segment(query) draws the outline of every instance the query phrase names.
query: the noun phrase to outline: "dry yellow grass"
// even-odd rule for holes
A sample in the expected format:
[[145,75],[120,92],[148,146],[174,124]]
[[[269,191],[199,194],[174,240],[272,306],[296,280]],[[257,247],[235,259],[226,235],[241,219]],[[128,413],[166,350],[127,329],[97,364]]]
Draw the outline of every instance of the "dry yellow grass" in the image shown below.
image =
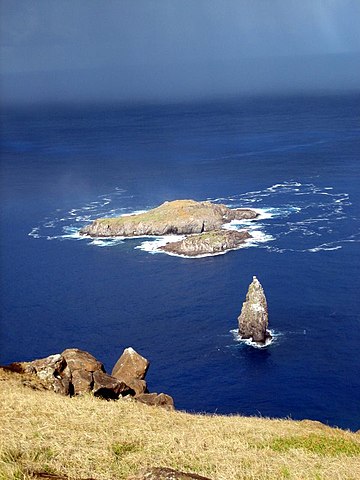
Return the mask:
[[230,416],[191,415],[183,412],[171,412],[125,400],[107,402],[90,396],[74,398],[62,397],[51,392],[37,391],[21,385],[22,376],[1,371],[0,379],[0,479],[31,479],[33,472],[43,471],[65,475],[72,479],[91,477],[97,480],[124,479],[145,467],[162,466],[198,473],[216,480],[227,480],[330,479],[360,479],[360,435],[311,422],[301,422]]

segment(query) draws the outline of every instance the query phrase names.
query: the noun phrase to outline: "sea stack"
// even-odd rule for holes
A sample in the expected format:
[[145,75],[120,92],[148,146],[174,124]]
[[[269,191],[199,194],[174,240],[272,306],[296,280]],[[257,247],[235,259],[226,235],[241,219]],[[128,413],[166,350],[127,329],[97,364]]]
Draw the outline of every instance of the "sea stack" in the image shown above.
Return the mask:
[[256,276],[253,276],[253,280],[249,287],[245,301],[243,304],[240,316],[238,317],[239,327],[239,334],[242,339],[250,339],[254,342],[263,345],[271,338],[270,332],[268,330],[268,311],[266,298],[262,286]]

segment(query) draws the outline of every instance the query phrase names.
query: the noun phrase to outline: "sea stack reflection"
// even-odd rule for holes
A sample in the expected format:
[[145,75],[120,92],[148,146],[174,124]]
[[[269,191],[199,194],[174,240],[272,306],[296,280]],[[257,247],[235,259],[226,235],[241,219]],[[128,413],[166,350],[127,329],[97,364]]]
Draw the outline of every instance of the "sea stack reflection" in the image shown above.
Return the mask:
[[243,304],[240,316],[238,317],[239,327],[239,334],[242,339],[249,339],[258,344],[264,345],[271,339],[271,335],[268,329],[268,312],[267,303],[263,288],[256,276],[253,276],[253,280],[249,287],[245,301]]

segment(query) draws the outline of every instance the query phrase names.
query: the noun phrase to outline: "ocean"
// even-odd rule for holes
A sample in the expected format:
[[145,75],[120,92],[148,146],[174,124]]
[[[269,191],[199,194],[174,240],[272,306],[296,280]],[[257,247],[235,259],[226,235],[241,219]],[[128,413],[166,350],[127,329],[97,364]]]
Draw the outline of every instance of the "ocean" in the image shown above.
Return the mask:
[[[360,95],[322,96],[244,98],[209,102],[160,105],[56,105],[3,109],[1,116],[1,317],[0,364],[43,357],[73,347],[87,350],[104,363],[109,372],[125,347],[131,346],[152,362],[147,378],[150,391],[165,392],[173,396],[177,408],[193,412],[311,419],[353,430],[360,429],[360,323],[359,238],[360,199],[359,178],[360,133]],[[255,239],[245,247],[222,255],[193,259],[170,256],[155,249],[163,239],[91,239],[78,236],[78,230],[95,218],[145,211],[171,199],[210,200],[233,207],[257,208],[261,214],[258,220],[232,228],[249,228]],[[267,295],[270,327],[275,336],[271,344],[261,349],[237,341],[237,318],[253,275],[257,275]]]

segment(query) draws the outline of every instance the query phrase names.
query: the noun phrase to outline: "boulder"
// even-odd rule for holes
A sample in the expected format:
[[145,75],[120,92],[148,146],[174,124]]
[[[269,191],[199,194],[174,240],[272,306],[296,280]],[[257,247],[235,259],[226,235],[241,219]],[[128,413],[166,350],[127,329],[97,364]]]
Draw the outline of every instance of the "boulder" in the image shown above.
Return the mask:
[[159,406],[169,410],[173,410],[174,408],[174,402],[172,397],[166,394],[162,393],[159,394],[155,393],[145,393],[135,396],[136,400],[142,403],[146,404],[150,406]]
[[266,298],[262,287],[258,279],[254,276],[247,293],[245,302],[243,304],[240,316],[238,317],[239,327],[239,334],[242,339],[250,339],[254,342],[264,345],[271,336],[268,330],[268,310]]
[[47,380],[51,379],[56,375],[60,374],[66,366],[66,362],[61,354],[54,354],[42,359],[38,359],[31,362],[29,370],[34,369],[40,379]]
[[103,364],[90,354],[85,351],[74,348],[72,349],[67,349],[61,354],[66,363],[66,367],[64,370],[64,374],[69,380],[72,386],[72,390],[71,393],[75,395],[79,395],[91,392],[94,384],[93,373],[97,371],[101,372],[105,372]]
[[66,362],[61,354],[55,354],[44,358],[35,360],[31,362],[20,362],[14,363],[9,366],[12,370],[20,373],[35,374],[42,382],[44,386],[49,389],[61,394],[66,395],[70,394],[70,383],[64,372],[66,366]]
[[133,348],[126,348],[116,363],[112,371],[112,376],[124,382],[128,385],[138,394],[144,393],[147,389],[144,379],[150,364],[148,360],[135,351]]
[[191,473],[187,473],[176,470],[170,468],[160,467],[156,467],[154,468],[146,469],[134,477],[129,477],[128,480],[212,480],[207,477],[204,477],[197,474]]
[[104,365],[100,362],[93,356],[89,353],[79,349],[73,348],[64,350],[61,355],[65,359],[68,369],[72,372],[76,370],[83,370],[89,372],[94,372],[98,370],[105,372]]
[[195,235],[192,235],[178,241],[169,243],[159,248],[162,250],[169,253],[194,257],[209,254],[213,255],[223,253],[229,250],[236,249],[245,243],[245,241],[253,237],[246,231],[240,231],[220,229]]
[[134,395],[135,393],[128,385],[105,373],[99,370],[93,373],[93,386],[92,390],[95,396],[100,397],[107,399],[118,399],[120,395]]

